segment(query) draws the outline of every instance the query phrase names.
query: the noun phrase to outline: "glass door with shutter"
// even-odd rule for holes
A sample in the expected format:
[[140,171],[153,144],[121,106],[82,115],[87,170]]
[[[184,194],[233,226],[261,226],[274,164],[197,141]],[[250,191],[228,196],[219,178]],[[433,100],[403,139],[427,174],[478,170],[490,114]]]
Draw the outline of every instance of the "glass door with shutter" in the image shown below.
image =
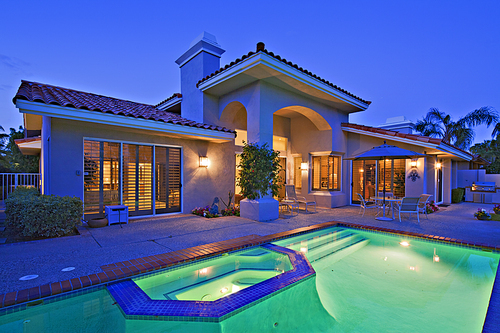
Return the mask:
[[121,201],[120,194],[120,143],[115,143],[85,140],[84,145],[84,214],[87,216],[104,216],[104,206],[109,205],[119,205]]
[[152,192],[153,176],[152,168],[153,160],[153,147],[133,144],[123,144],[123,180],[122,184],[123,200],[123,204],[129,207],[129,216],[146,215],[153,215],[153,190]]
[[181,169],[180,148],[155,147],[155,212],[158,214],[162,213],[179,212],[181,211]]

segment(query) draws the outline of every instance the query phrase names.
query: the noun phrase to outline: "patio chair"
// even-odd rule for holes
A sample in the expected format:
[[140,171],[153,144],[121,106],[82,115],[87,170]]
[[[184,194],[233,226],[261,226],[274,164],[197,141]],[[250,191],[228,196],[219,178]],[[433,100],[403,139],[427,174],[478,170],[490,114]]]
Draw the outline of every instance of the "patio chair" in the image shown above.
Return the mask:
[[307,213],[308,211],[308,206],[310,205],[314,205],[315,209],[315,213],[316,211],[316,202],[311,200],[308,200],[304,197],[300,196],[296,196],[295,185],[285,185],[286,193],[286,200],[295,201],[299,206],[300,208],[300,203],[305,204],[305,209]]
[[411,219],[411,213],[416,213],[418,222],[419,224],[419,211],[420,211],[418,206],[420,199],[420,197],[404,197],[398,209],[399,211],[399,219],[401,223],[401,213],[409,213]]
[[433,195],[425,194],[421,194],[420,196],[420,200],[418,205],[420,212],[421,213],[425,213],[426,218],[428,218],[427,210],[426,207],[428,202],[430,202],[430,197]]
[[[360,193],[356,193],[359,199],[360,203],[360,210],[359,215],[361,212],[361,208],[363,211],[363,216],[362,214],[363,218],[366,210],[367,209],[377,208],[377,211],[379,207],[380,206],[376,205],[375,201],[370,201],[372,200],[365,201],[363,197]],[[369,205],[369,203],[372,203],[372,205]]]
[[[378,208],[383,209],[383,202],[382,200],[379,200],[375,203],[380,207]],[[393,197],[393,193],[391,192],[385,192],[385,197]],[[391,203],[387,202],[386,203],[386,209],[390,210],[392,206]],[[377,196],[380,197],[384,197],[383,191],[379,191]]]

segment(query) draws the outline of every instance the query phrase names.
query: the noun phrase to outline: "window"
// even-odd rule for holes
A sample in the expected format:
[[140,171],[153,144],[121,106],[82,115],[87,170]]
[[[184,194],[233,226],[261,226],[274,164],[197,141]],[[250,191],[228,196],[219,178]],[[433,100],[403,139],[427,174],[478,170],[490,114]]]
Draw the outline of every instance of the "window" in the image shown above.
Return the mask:
[[[286,137],[276,136],[273,135],[273,149],[275,150],[282,151],[286,151],[287,149],[288,140]],[[235,139],[235,145],[238,146],[244,146],[244,142],[248,142],[247,137],[247,132],[246,130],[236,129],[237,135]]]
[[296,188],[297,189],[301,189],[302,182],[301,165],[302,158],[300,157],[294,157],[294,184]]
[[313,156],[312,159],[313,164],[312,173],[312,190],[316,190],[333,191],[340,190],[340,164],[341,160],[339,156],[326,155],[328,156]]

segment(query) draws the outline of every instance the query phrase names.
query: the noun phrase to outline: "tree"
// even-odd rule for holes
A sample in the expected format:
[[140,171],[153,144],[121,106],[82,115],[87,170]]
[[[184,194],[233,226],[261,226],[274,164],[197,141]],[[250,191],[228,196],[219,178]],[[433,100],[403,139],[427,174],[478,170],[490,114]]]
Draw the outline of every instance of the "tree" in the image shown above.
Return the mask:
[[14,128],[10,128],[10,134],[0,134],[0,139],[2,143],[0,149],[1,158],[0,161],[0,166],[3,172],[32,173],[39,173],[39,156],[24,156],[15,143],[16,139],[24,138],[24,131],[22,125],[17,132]]
[[500,173],[500,138],[492,140],[486,140],[482,143],[476,144],[469,149],[474,154],[478,155],[492,163],[486,167],[486,173]]
[[279,191],[281,178],[279,174],[281,167],[279,160],[279,152],[273,150],[269,148],[267,142],[260,146],[253,143],[245,143],[239,166],[242,170],[237,180],[237,185],[241,187],[242,195],[251,200],[258,199],[268,194],[273,196],[277,196]]
[[468,149],[472,143],[475,135],[473,127],[484,124],[488,126],[495,124],[492,135],[494,137],[500,134],[499,116],[495,109],[491,107],[482,107],[479,109],[472,111],[457,121],[453,121],[450,115],[444,113],[435,108],[431,108],[423,119],[416,122],[413,127],[419,133],[426,136],[442,138],[444,142],[451,144],[463,149]]

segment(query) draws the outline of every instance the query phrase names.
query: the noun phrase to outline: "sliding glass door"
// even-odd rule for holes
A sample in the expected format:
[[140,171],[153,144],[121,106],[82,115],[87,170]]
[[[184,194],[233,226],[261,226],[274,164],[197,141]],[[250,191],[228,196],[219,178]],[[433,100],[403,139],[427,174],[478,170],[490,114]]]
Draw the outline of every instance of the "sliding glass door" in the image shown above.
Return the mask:
[[166,213],[180,211],[181,176],[180,153],[180,148],[155,147],[155,173],[156,177],[155,188],[155,209],[157,214],[162,213]]
[[84,140],[84,201],[86,218],[90,215],[98,215],[103,216],[105,206],[122,204],[128,206],[130,216],[149,215],[181,211],[181,149],[168,147],[88,140]]

